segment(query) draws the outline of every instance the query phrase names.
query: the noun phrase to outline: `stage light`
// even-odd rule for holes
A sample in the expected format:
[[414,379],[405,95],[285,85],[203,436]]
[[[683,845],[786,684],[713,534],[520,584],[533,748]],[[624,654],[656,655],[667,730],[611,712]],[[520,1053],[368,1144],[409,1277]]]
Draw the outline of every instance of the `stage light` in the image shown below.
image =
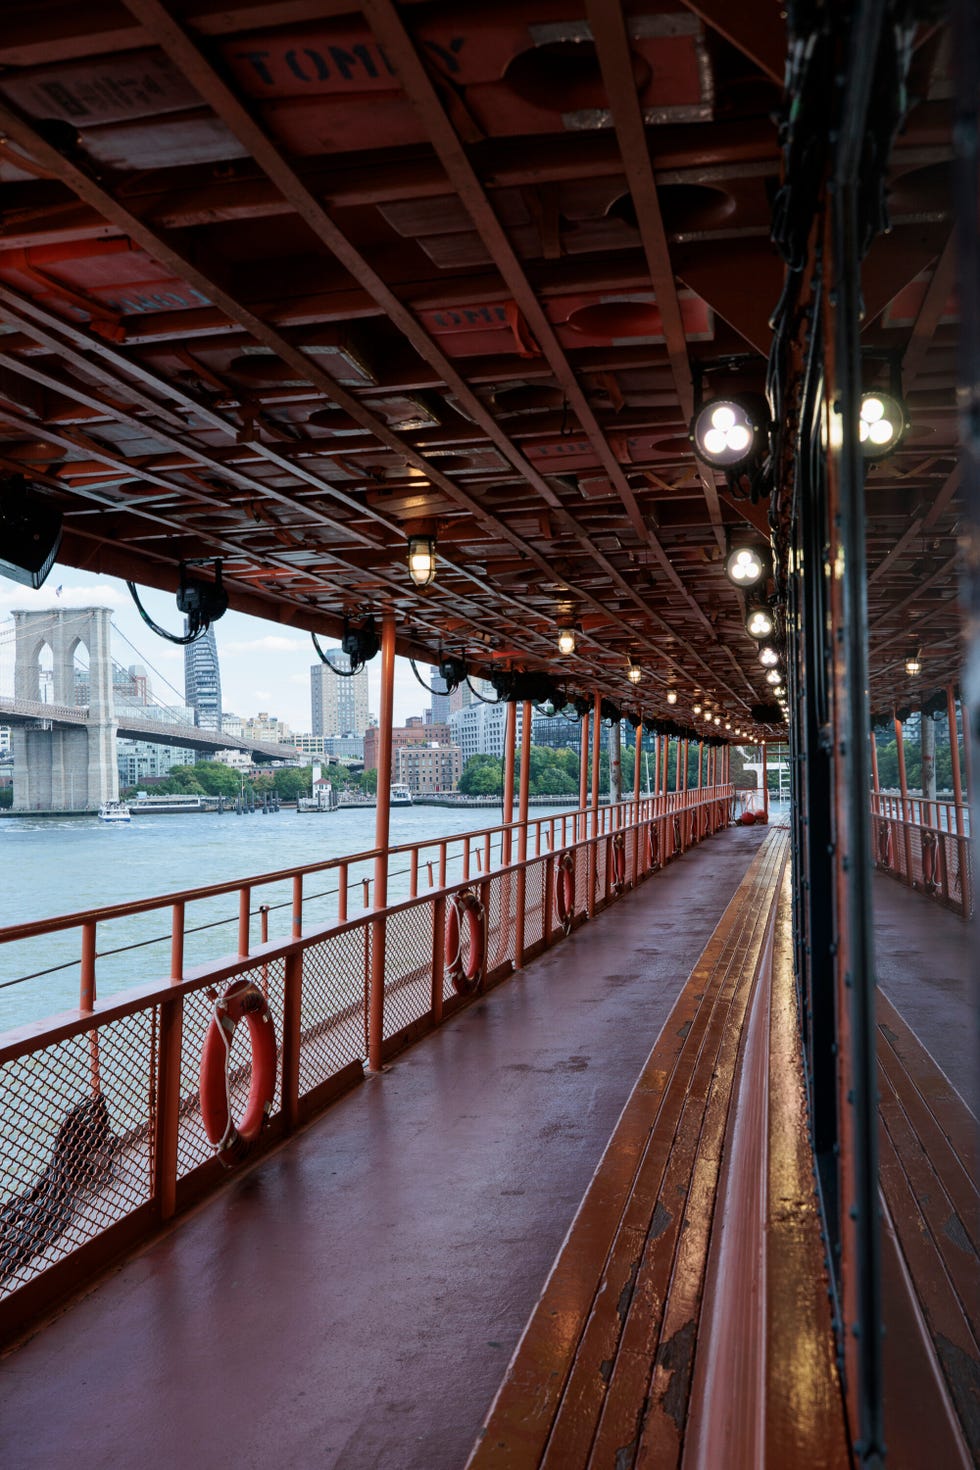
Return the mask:
[[561,655],[568,656],[575,652],[576,644],[576,638],[575,631],[569,627],[564,627],[559,629],[558,634],[558,648]]
[[31,491],[22,475],[14,474],[0,478],[0,574],[23,585],[36,589],[42,586],[54,565],[62,538],[62,516],[52,501]]
[[767,566],[763,557],[755,547],[743,546],[733,546],[727,557],[725,567],[726,576],[737,587],[752,587],[761,581],[766,574]]
[[761,426],[741,402],[730,399],[718,399],[705,404],[696,414],[689,431],[695,454],[703,461],[711,466],[724,469],[736,468],[750,460],[757,451],[761,437]]
[[877,460],[885,457],[895,449],[905,429],[905,416],[901,405],[897,399],[888,393],[875,391],[863,393],[861,400],[859,422],[859,434],[862,453],[868,459]]
[[745,627],[750,636],[758,640],[766,639],[772,634],[774,626],[772,616],[765,607],[760,605],[750,607],[746,615]]

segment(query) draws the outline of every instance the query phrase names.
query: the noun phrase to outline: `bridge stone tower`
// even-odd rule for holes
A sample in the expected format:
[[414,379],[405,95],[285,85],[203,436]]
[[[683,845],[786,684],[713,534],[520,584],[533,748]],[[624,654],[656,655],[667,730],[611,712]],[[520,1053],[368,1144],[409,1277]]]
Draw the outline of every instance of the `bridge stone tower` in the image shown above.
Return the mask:
[[[118,799],[118,786],[110,640],[110,609],[102,608],[13,612],[15,628],[14,696],[16,700],[40,701],[40,655],[46,645],[53,656],[53,686],[50,718],[40,709],[37,728],[14,726],[11,733],[14,762],[13,811],[42,811],[95,810],[104,801]],[[78,645],[84,645],[89,654],[89,692],[86,726],[44,728],[59,706],[76,707],[77,699],[74,659]]]

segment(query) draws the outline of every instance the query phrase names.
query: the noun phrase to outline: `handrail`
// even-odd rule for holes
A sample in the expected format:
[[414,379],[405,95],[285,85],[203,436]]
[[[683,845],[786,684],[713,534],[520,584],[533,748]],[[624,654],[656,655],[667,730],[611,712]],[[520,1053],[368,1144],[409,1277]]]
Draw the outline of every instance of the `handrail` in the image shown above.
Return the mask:
[[[18,924],[0,927],[0,945],[75,927],[94,920],[107,921],[170,907],[174,904],[202,900],[240,891],[243,886],[264,886],[314,874],[372,862],[383,851],[376,847],[352,854],[160,895]],[[491,827],[388,846],[388,856],[411,855],[414,851],[491,837],[505,832],[518,833],[523,823],[516,821]],[[551,816],[528,817],[529,832],[550,825],[592,815],[592,808],[569,808]],[[718,800],[728,789],[724,787],[703,787],[684,793],[667,793],[667,804],[677,797],[691,798],[700,794],[703,801]],[[600,832],[606,830],[604,814],[631,815],[636,805],[633,799],[599,808]],[[641,807],[651,815],[663,815],[656,807],[664,797],[641,797]],[[680,808],[669,804],[664,810],[671,811]]]
[[872,838],[875,868],[969,919],[974,911],[973,863],[969,806],[965,804],[917,796],[904,796],[877,791],[871,793]]
[[[217,993],[243,977],[264,991],[280,1052],[277,1092],[262,1148],[278,1140],[359,1080],[367,1059],[374,1066],[541,952],[694,845],[732,822],[734,788],[720,786],[619,803],[593,814],[578,810],[442,838],[399,844],[390,852],[413,857],[411,891],[376,909],[368,903],[355,915],[344,909],[328,923],[303,929],[303,876],[371,860],[375,851],[0,930],[0,943],[76,928],[81,946],[79,1007],[0,1035],[0,1193],[8,1223],[0,1233],[0,1328],[21,1328],[97,1267],[106,1238],[134,1245],[225,1177],[203,1132],[197,1092],[199,1061]],[[97,929],[100,922],[171,908],[169,972],[103,999],[96,995]],[[201,895],[239,894],[237,951],[189,967],[185,961],[186,907]],[[259,943],[248,934],[256,888],[288,878],[294,882],[290,933],[268,939],[268,908],[259,902]],[[450,898],[466,887],[475,895],[479,918],[465,930],[468,957],[462,973],[448,962]],[[517,860],[490,867],[492,836],[514,828],[523,835]],[[240,1108],[250,1068],[233,1059],[228,1080],[234,1107]],[[430,886],[418,892],[419,856],[428,848],[439,851],[438,884],[433,859]],[[387,953],[380,998],[372,989],[371,954],[380,937]],[[446,875],[445,848],[457,842],[469,856],[460,874]],[[573,852],[573,901],[562,922],[557,889],[566,901],[568,873],[560,858]],[[60,1191],[48,1217],[42,1203],[54,1161]]]

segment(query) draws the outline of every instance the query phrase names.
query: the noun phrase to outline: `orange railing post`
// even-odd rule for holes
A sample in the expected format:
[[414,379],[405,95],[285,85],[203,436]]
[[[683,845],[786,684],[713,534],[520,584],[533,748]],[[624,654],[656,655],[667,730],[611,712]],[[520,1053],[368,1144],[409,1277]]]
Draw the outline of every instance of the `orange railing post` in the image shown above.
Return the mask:
[[598,857],[598,822],[600,779],[601,739],[601,691],[595,688],[592,721],[592,780],[591,787],[592,839],[589,847],[587,868],[588,876],[587,912],[589,917],[593,917],[595,910],[595,894]]

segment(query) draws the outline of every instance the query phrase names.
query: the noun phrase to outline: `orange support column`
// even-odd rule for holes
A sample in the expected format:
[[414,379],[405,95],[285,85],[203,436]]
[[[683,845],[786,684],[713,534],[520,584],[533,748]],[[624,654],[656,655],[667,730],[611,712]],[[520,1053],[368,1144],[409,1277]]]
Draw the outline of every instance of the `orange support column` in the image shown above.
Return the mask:
[[508,826],[513,822],[513,808],[516,740],[516,703],[512,702],[507,704],[504,743],[504,752],[502,813],[505,830],[502,837],[502,864],[510,864],[512,851],[512,835]]
[[765,822],[768,823],[769,819],[769,803],[768,782],[767,759],[767,743],[763,740],[762,747],[762,775],[763,797],[763,807]]
[[580,775],[579,784],[579,801],[578,840],[584,840],[587,831],[586,810],[588,795],[588,769],[590,738],[590,715],[586,713],[581,716]]
[[[522,705],[522,728],[518,818],[520,824],[518,834],[518,861],[523,864],[527,858],[529,794],[529,775],[532,728],[532,705],[526,701]],[[519,967],[523,964],[524,952],[526,885],[527,872],[522,865],[517,875],[515,930],[515,945],[514,964]]]
[[894,721],[898,762],[898,768],[901,798],[901,809],[906,867],[905,876],[909,886],[913,885],[912,852],[910,822],[911,816],[908,792],[903,730],[903,725],[896,712]]
[[597,688],[594,692],[592,720],[592,779],[591,788],[592,840],[589,850],[588,872],[589,890],[587,900],[587,911],[590,918],[594,915],[598,848],[601,744],[601,693]]
[[632,864],[632,883],[635,888],[638,881],[640,862],[640,836],[639,829],[641,805],[641,773],[643,725],[642,718],[635,731],[634,786]]
[[371,926],[372,939],[369,996],[369,1070],[379,1072],[382,1066],[386,943],[386,919],[382,911],[387,903],[388,852],[390,828],[390,792],[392,769],[392,745],[395,624],[393,612],[385,612],[382,623],[381,656],[381,688],[379,718],[377,797],[375,836],[377,854],[375,858],[373,903],[376,913]]
[[959,734],[953,685],[948,685],[946,689],[948,725],[955,810],[956,833],[962,835],[963,829],[963,815],[962,810],[963,798],[962,779],[959,752]]

